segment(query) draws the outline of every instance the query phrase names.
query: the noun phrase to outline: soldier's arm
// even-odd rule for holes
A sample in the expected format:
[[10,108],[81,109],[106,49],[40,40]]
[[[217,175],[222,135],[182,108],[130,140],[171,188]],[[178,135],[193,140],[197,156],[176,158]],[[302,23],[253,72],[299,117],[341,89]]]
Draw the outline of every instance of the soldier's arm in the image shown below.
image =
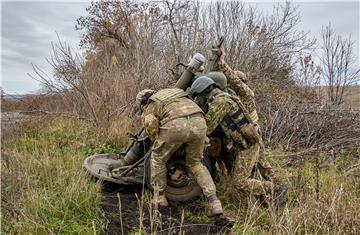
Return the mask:
[[150,102],[152,103],[148,104],[143,113],[142,117],[142,121],[144,128],[149,135],[150,139],[154,140],[156,137],[159,130],[161,111],[161,107],[159,102]]
[[219,66],[219,71],[224,73],[225,75],[228,79],[228,80],[232,80],[236,79],[234,72],[226,62],[224,61],[225,62],[220,62],[218,66]]
[[216,128],[221,122],[225,116],[229,114],[231,112],[232,106],[230,102],[226,99],[220,97],[218,98],[215,97],[213,101],[209,104],[209,108],[207,114],[206,112],[205,118],[207,125],[207,135],[210,135]]
[[158,102],[152,101],[154,102],[152,102],[146,106],[145,110],[144,111],[142,116],[145,117],[146,115],[150,115],[151,114],[157,117],[160,117],[161,113],[160,115],[160,103]]
[[221,62],[223,63],[219,63],[219,70],[225,74],[225,75],[228,79],[228,86],[236,92],[236,93],[239,97],[254,98],[254,93],[250,88],[243,80],[246,79],[246,75],[243,73],[239,71],[233,71],[230,67],[226,62]]

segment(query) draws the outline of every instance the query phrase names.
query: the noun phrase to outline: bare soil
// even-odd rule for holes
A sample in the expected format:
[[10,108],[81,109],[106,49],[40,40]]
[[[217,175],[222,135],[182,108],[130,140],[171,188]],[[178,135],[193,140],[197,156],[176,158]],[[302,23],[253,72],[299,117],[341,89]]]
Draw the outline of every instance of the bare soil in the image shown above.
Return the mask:
[[[140,215],[138,199],[140,199],[142,194],[142,186],[120,186],[112,184],[105,184],[103,190],[104,202],[101,204],[108,222],[107,227],[103,234],[112,235],[122,234],[121,230],[121,221],[122,219],[123,234],[127,234],[133,231],[137,231],[140,226]],[[193,212],[200,209],[193,207],[198,203],[180,203],[170,202],[170,206],[167,208],[160,208],[159,211],[161,214],[161,224],[157,224],[156,233],[159,234],[204,234],[227,234],[233,223],[222,216],[213,218],[207,223],[193,223],[187,215],[186,210]],[[149,234],[155,232],[151,227],[151,220],[148,206],[145,206],[144,211],[144,216],[142,220],[144,230]],[[118,193],[119,193],[121,200],[121,220],[120,217],[120,211]]]

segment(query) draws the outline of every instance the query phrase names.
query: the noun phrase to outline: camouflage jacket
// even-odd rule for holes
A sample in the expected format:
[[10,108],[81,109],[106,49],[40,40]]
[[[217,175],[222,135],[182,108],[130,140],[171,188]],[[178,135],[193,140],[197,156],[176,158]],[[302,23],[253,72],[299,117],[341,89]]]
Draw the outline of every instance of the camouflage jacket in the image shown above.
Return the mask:
[[237,112],[239,108],[237,103],[232,99],[228,93],[224,92],[219,89],[215,89],[210,93],[208,103],[208,109],[205,115],[205,119],[207,124],[208,129],[207,130],[207,134],[208,136],[222,123],[224,118],[233,114]]
[[150,114],[156,117],[159,121],[160,125],[162,125],[169,121],[173,120],[180,117],[189,116],[196,113],[204,113],[197,104],[187,97],[187,94],[183,90],[176,88],[170,88],[168,89],[163,89],[157,92],[149,98],[153,101],[151,101],[144,110],[143,117],[145,117]]
[[[225,137],[227,140],[231,140],[239,146],[243,148],[247,148],[248,146],[259,142],[260,140],[259,134],[256,129],[253,122],[249,116],[248,112],[242,103],[239,97],[231,95],[218,89],[214,89],[209,95],[208,101],[208,110],[205,115],[205,118],[208,129],[207,130],[207,135],[211,137],[213,133],[221,134],[216,138],[220,137],[221,138]],[[233,147],[225,146],[230,149]]]
[[[245,85],[246,76],[245,74],[239,71],[234,71],[225,63],[220,63],[219,66],[219,70],[224,73],[228,80],[228,87],[235,91],[243,103],[248,112],[251,113],[254,111],[256,112],[256,108],[255,97],[254,93],[246,83]],[[256,122],[258,121],[256,120],[252,120]]]

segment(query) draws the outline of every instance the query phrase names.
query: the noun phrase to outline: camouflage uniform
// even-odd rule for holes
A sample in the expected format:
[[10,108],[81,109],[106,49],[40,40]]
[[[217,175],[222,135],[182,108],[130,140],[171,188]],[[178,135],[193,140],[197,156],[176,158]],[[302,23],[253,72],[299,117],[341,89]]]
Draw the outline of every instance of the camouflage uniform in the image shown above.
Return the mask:
[[[258,115],[256,109],[255,97],[254,93],[246,83],[247,79],[246,75],[240,71],[234,71],[230,68],[228,64],[224,63],[219,63],[219,70],[224,73],[228,80],[228,87],[234,91],[241,100],[249,113],[249,115],[255,124],[260,134],[260,128],[258,124]],[[260,142],[260,148],[258,154],[259,155],[258,160],[259,166],[258,166],[261,176],[267,179],[274,179],[274,173],[272,168],[269,162],[265,159],[264,154],[264,149],[265,151],[264,145],[262,139]]]
[[[241,194],[257,196],[265,196],[270,194],[274,185],[271,181],[264,181],[251,178],[253,170],[256,164],[260,147],[259,141],[250,144],[239,135],[231,148],[231,152],[235,155],[235,167],[232,175],[233,179],[232,181],[234,189]],[[235,133],[230,130],[226,122],[224,121],[227,116],[232,116],[240,110],[238,104],[231,95],[218,89],[211,90],[209,97],[207,111],[205,118],[208,127],[207,131],[207,135],[211,135],[214,130],[220,127],[227,137],[235,140],[234,136],[228,133]],[[243,115],[238,118],[241,119],[245,116],[242,114]]]
[[186,161],[195,177],[202,189],[204,194],[208,197],[216,194],[216,189],[213,181],[207,169],[202,163],[202,158],[206,135],[207,126],[203,116],[203,112],[193,101],[186,97],[187,95],[183,90],[176,88],[171,89],[164,89],[159,91],[150,97],[151,102],[146,107],[143,114],[144,128],[155,141],[152,147],[151,164],[151,178],[153,186],[161,192],[165,189],[167,181],[166,174],[166,163],[173,154],[177,150],[184,145],[186,156]]

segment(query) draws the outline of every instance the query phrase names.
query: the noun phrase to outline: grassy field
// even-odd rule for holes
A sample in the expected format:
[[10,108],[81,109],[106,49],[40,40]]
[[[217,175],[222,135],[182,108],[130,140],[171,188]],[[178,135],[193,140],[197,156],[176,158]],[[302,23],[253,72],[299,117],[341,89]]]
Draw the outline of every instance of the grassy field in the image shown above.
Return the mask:
[[[355,85],[347,88],[344,93],[343,101],[344,101],[342,105],[345,108],[351,109],[360,110],[360,87],[359,85]],[[326,101],[327,93],[327,87],[322,87],[320,93],[324,100],[324,102]]]
[[344,95],[344,102],[345,106],[347,106],[355,109],[360,110],[360,86],[352,86],[354,87],[350,87],[346,93]]
[[[83,122],[57,119],[47,123],[42,123],[40,127],[29,128],[20,135],[3,139],[2,146],[2,232],[9,234],[99,234],[106,229],[108,223],[101,206],[102,196],[99,184],[92,181],[82,167],[85,156],[93,153],[117,151],[125,145],[125,140],[106,138],[92,127]],[[289,166],[289,159],[284,153],[273,150],[267,152],[268,159],[274,167],[278,178],[289,187],[289,196],[290,200],[286,207],[278,211],[251,206],[245,209],[236,201],[224,195],[223,191],[228,185],[218,184],[219,196],[223,202],[226,215],[235,221],[235,225],[232,231],[237,234],[357,234],[360,229],[360,185],[358,169],[354,171],[351,167],[359,163],[359,149],[354,149],[352,154],[346,153],[336,158],[335,162],[322,169],[318,168],[316,162],[308,161]],[[210,221],[205,215],[206,203],[201,200],[183,206],[186,219],[194,224],[202,224]],[[145,233],[145,230],[134,230],[134,234]],[[327,157],[321,156],[320,163]],[[149,199],[149,191],[144,194]],[[149,205],[150,199],[145,200]],[[185,209],[190,207],[199,209]]]
[[21,135],[8,139],[3,138],[2,149],[2,175],[1,179],[2,187],[2,232],[13,234],[96,234],[103,230],[105,222],[100,206],[101,198],[99,185],[93,182],[83,169],[83,161],[86,155],[94,151],[115,151],[109,144],[97,145],[96,134],[90,131],[85,123],[76,123],[66,120],[56,120],[44,125],[41,129],[35,128],[29,129]]

